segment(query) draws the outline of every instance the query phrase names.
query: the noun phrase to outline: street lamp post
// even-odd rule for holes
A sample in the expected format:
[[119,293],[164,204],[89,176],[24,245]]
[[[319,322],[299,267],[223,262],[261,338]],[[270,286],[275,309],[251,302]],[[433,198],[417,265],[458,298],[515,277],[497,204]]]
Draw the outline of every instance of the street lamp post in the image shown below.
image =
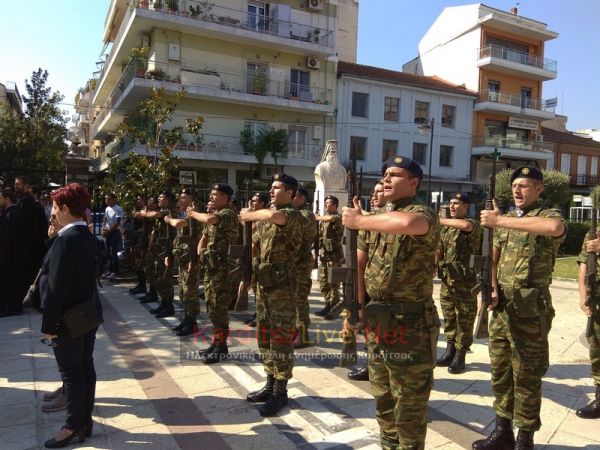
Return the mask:
[[430,135],[429,155],[428,164],[428,181],[427,198],[427,202],[428,206],[432,207],[431,181],[432,173],[432,167],[433,163],[432,159],[433,155],[433,145],[434,129],[435,121],[433,117],[428,123],[426,122],[419,126],[419,131],[423,134],[429,133]]

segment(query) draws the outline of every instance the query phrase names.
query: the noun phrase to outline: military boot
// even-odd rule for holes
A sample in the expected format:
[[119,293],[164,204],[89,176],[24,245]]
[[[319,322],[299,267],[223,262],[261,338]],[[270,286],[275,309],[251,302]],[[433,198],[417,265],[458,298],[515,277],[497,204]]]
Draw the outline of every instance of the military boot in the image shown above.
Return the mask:
[[600,418],[600,385],[596,385],[595,400],[586,406],[577,410],[576,415],[581,418],[589,419]]
[[208,355],[212,353],[212,352],[215,348],[217,344],[217,342],[216,338],[213,338],[213,341],[210,346],[203,350],[201,350],[199,351],[199,355],[201,359],[205,359]]
[[519,430],[514,448],[514,450],[534,450],[534,442],[533,438],[534,432]]
[[323,309],[314,313],[315,315],[323,317],[327,315],[331,310],[331,306],[328,302]]
[[226,343],[218,343],[213,349],[211,353],[207,354],[203,360],[204,364],[211,365],[222,361],[222,360],[227,358],[228,352],[228,347]]
[[266,383],[260,390],[252,392],[247,395],[247,401],[252,403],[265,402],[267,401],[273,392],[274,385],[275,383],[275,379],[273,375],[268,375]]
[[445,367],[449,366],[452,362],[454,358],[456,351],[455,342],[448,340],[447,343],[447,347],[444,354],[440,358],[436,360],[436,366],[441,367]]
[[190,335],[194,333],[197,329],[197,323],[195,318],[186,315],[185,321],[186,319],[186,321],[184,326],[178,330],[177,330],[176,334],[177,336],[182,337]]
[[171,330],[174,332],[176,332],[182,329],[186,324],[188,320],[188,316],[186,315],[185,315],[178,325],[172,327]]
[[175,312],[174,307],[172,300],[168,302],[162,301],[160,305],[164,305],[162,309],[156,313],[155,312],[155,317],[158,318],[164,318],[168,317],[173,316]]
[[455,355],[450,365],[447,369],[449,373],[454,374],[458,374],[462,373],[465,369],[465,360],[467,349],[461,348],[460,350],[456,351]]
[[348,379],[355,381],[369,381],[369,375],[368,366],[364,366],[362,367],[357,369],[347,374]]
[[143,271],[138,271],[137,274],[138,284],[133,288],[128,290],[132,294],[144,294],[147,292],[146,285],[145,275]]
[[472,445],[472,450],[513,450],[515,444],[515,440],[512,428],[512,421],[508,419],[496,416],[496,423],[495,428],[489,436],[485,439],[475,441]]
[[159,300],[157,290],[155,286],[151,285],[148,293],[142,297],[140,299],[140,303],[144,304],[147,303],[151,303],[156,302]]
[[288,404],[287,388],[287,380],[275,380],[273,391],[264,405],[260,408],[259,412],[262,417],[268,417],[276,415],[280,410]]

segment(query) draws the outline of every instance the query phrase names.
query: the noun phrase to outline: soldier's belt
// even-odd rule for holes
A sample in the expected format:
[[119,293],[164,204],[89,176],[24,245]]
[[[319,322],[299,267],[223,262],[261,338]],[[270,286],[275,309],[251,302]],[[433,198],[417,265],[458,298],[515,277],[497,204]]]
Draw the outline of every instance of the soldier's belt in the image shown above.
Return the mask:
[[400,302],[389,299],[383,299],[371,298],[370,302],[374,303],[378,303],[388,305],[393,308],[394,312],[400,314],[410,314],[421,313],[435,304],[432,298],[423,302]]

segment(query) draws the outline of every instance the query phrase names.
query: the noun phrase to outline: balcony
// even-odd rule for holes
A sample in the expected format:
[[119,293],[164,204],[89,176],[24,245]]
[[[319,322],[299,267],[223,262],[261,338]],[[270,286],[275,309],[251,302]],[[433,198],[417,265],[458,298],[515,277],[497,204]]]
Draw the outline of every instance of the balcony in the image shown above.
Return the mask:
[[534,79],[544,81],[555,79],[557,75],[557,63],[556,61],[531,55],[507,48],[494,45],[490,45],[478,49],[477,67],[492,70],[513,75],[524,76]]
[[595,186],[599,184],[599,177],[595,175],[581,174],[570,174],[569,176],[570,182],[569,180],[570,185],[581,186]]
[[497,113],[520,116],[544,120],[550,120],[555,117],[554,106],[547,107],[547,101],[542,99],[534,99],[497,91],[489,90],[481,91],[474,107],[474,111]]
[[519,140],[511,138],[493,137],[474,137],[473,142],[472,155],[477,156],[490,156],[496,147],[504,157],[528,160],[541,160],[552,161],[554,157],[554,145],[551,143],[546,143],[536,140]]
[[332,91],[323,87],[303,85],[271,79],[267,74],[254,74],[234,72],[231,68],[208,65],[175,64],[152,61],[133,61],[124,71],[115,88],[102,105],[92,124],[92,137],[101,138],[118,126],[128,111],[136,108],[139,102],[147,97],[150,88],[164,88],[166,92],[174,94],[183,88],[186,92],[186,98],[203,99],[220,102],[283,110],[294,110],[307,113],[333,113]]

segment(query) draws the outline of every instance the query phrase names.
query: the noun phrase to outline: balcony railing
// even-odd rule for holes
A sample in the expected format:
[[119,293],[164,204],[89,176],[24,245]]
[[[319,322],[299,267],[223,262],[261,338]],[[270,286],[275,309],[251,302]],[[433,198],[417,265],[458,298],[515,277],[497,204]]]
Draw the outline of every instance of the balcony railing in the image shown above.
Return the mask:
[[595,175],[581,174],[570,174],[569,176],[571,185],[590,186],[594,186],[598,185],[599,181],[599,177]]
[[553,151],[554,147],[552,143],[545,143],[541,141],[533,140],[529,140],[499,137],[474,137],[473,147],[480,147],[484,146],[489,147],[494,147],[510,149],[548,153]]
[[536,56],[531,55],[527,53],[522,52],[507,48],[494,45],[489,45],[478,49],[479,59],[490,57],[535,67],[543,69],[552,72],[557,72],[557,61]]
[[523,108],[532,109],[545,112],[554,112],[556,106],[547,106],[547,100],[543,99],[532,99],[524,96],[508,94],[510,93],[491,90],[485,90],[480,92],[478,102],[491,102]]
[[[330,47],[334,45],[334,31],[292,22],[287,18],[277,18],[259,14],[255,14],[242,10],[233,9],[221,6],[202,0],[190,0],[186,1],[187,11],[178,5],[183,2],[164,0],[157,2],[141,0],[133,3],[139,8],[150,9],[167,14],[178,15],[206,22],[232,27],[294,40],[309,42]],[[161,5],[161,9],[157,8],[157,3]],[[273,10],[275,5],[271,4]]]

